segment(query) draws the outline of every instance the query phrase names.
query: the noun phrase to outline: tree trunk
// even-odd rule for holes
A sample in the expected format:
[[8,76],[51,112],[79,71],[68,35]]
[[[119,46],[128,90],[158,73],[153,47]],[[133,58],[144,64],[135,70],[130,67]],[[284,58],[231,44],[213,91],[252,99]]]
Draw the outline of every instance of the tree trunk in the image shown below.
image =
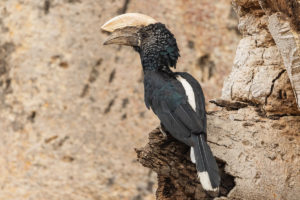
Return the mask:
[[293,199],[300,199],[300,175],[299,171],[300,165],[299,159],[300,151],[300,112],[297,106],[300,85],[299,80],[299,32],[300,28],[299,17],[299,1],[262,1],[253,0],[249,1],[233,1],[233,5],[240,18],[239,29],[243,35],[237,50],[232,71],[225,82],[221,99],[210,101],[224,108],[208,114],[208,142],[218,162],[222,179],[219,193],[210,193],[203,191],[196,174],[195,166],[190,160],[188,147],[169,136],[164,137],[157,128],[149,134],[149,142],[145,147],[137,149],[138,159],[144,166],[153,169],[158,175],[157,199]]

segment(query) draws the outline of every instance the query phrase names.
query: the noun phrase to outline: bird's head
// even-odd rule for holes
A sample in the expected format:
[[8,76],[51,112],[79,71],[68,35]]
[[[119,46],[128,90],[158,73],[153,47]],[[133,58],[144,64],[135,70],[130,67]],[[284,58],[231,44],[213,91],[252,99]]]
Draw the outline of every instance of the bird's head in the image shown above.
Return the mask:
[[152,18],[148,16],[142,14],[136,13],[129,13],[117,16],[106,22],[101,28],[103,30],[112,33],[110,37],[104,42],[104,45],[115,44],[131,46],[140,54],[141,59],[144,70],[169,70],[169,67],[173,67],[175,68],[177,60],[179,56],[179,50],[176,41],[173,34],[168,30],[164,24],[158,22]]

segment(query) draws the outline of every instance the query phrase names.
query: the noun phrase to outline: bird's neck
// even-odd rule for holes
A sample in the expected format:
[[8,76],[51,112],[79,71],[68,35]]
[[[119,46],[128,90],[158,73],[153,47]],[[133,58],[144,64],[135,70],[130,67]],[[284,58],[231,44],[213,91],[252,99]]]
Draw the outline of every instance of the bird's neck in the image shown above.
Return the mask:
[[151,63],[146,62],[145,64],[142,60],[143,71],[145,73],[143,74],[154,73],[152,72],[157,73],[165,73],[171,76],[173,76],[174,73],[169,67],[161,65],[158,64],[153,62]]
[[161,63],[161,59],[159,59],[159,57],[154,54],[148,55],[143,52],[139,52],[141,61],[141,63],[143,67],[144,72],[149,71],[158,71],[159,69],[163,67],[163,63]]
[[172,75],[173,73],[169,66],[166,65],[166,61],[163,61],[159,56],[155,56],[153,53],[151,56],[146,56],[145,54],[141,53],[140,52],[140,56],[143,69],[144,73],[144,74],[150,72],[166,73]]

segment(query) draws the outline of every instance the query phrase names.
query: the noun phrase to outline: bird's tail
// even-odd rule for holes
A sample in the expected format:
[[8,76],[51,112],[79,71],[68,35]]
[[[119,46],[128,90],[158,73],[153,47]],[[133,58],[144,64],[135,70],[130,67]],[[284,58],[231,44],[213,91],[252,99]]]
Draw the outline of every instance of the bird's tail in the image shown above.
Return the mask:
[[197,173],[201,183],[204,190],[213,191],[217,191],[219,187],[220,183],[220,178],[218,166],[214,157],[206,141],[205,136],[206,135],[201,134],[199,135],[192,135],[194,143],[194,145],[191,149],[191,158],[192,162],[196,164]]

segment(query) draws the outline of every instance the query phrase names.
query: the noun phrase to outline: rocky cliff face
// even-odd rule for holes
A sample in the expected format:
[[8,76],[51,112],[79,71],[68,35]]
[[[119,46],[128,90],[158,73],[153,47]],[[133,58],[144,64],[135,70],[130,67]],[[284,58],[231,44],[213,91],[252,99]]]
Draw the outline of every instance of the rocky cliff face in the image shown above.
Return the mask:
[[147,133],[159,124],[152,113],[145,108],[143,101],[143,78],[139,58],[130,48],[114,46],[103,48],[102,43],[106,35],[100,32],[100,25],[112,17],[125,12],[140,12],[149,15],[166,24],[176,36],[181,52],[177,70],[190,72],[201,82],[208,100],[220,96],[224,77],[230,72],[236,46],[239,39],[239,34],[236,28],[237,21],[229,0],[213,1],[204,0],[176,1],[169,0],[163,1],[114,0],[110,1],[74,0],[45,0],[39,1],[1,0],[0,5],[0,173],[0,199],[73,199],[154,199],[152,186],[156,183],[155,175],[137,163],[134,148],[146,143],[147,136],[139,133]]

